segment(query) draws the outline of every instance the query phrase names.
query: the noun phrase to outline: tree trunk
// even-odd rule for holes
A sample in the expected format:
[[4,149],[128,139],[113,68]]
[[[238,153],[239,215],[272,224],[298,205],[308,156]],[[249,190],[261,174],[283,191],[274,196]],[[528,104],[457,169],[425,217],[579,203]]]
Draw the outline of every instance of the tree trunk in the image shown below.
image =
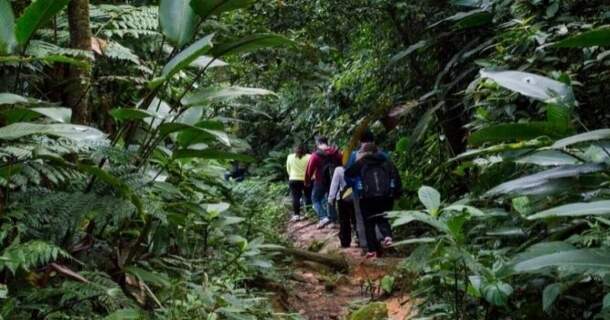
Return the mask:
[[[89,93],[91,73],[90,67],[72,66],[69,67],[68,76],[68,83],[64,98],[66,105],[72,109],[72,122],[84,124],[88,122],[90,113],[88,107]],[[70,34],[70,44],[71,48],[83,50],[91,52],[91,35],[89,12],[89,0],[71,0],[68,7],[68,18]]]

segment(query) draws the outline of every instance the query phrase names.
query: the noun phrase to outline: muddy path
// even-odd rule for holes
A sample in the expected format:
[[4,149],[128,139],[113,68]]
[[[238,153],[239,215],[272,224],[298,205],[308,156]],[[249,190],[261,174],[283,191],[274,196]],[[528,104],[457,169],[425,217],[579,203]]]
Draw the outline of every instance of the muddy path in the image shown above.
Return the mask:
[[282,303],[286,309],[300,314],[303,318],[311,320],[347,319],[350,312],[372,301],[386,303],[389,319],[396,320],[408,319],[412,312],[412,304],[409,296],[403,293],[385,294],[381,288],[381,281],[386,275],[390,275],[403,258],[390,257],[368,260],[363,257],[361,249],[354,247],[345,249],[340,247],[338,236],[338,230],[327,228],[318,230],[314,221],[304,220],[304,221],[288,223],[285,234],[288,239],[295,247],[315,251],[322,254],[341,255],[345,258],[349,265],[349,273],[336,273],[325,266],[317,263],[295,260],[288,280],[284,285],[287,289],[286,294],[282,299]]

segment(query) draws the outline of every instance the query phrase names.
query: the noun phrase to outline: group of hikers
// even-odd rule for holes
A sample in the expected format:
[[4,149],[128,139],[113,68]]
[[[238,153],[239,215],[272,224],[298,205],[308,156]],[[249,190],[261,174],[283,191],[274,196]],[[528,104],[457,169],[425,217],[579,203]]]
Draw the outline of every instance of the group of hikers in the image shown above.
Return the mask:
[[305,145],[301,144],[296,145],[293,153],[288,156],[286,163],[292,199],[293,215],[291,221],[298,221],[303,219],[301,202],[312,206],[319,219],[318,228],[338,228],[341,247],[348,248],[352,245],[352,234],[356,235],[356,244],[364,249],[367,258],[380,257],[384,249],[392,245],[392,237],[391,226],[384,213],[393,209],[394,201],[400,196],[402,189],[400,177],[396,168],[388,154],[379,149],[375,143],[373,134],[368,131],[361,136],[359,148],[351,153],[348,160],[344,165],[342,152],[336,147],[331,145],[326,137],[321,136],[315,137],[315,150],[309,154]]

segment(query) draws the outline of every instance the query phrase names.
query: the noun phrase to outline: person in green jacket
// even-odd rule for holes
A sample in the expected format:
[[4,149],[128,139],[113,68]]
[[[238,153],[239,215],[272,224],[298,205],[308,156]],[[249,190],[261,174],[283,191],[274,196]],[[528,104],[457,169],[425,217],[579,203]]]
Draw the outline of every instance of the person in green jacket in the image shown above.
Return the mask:
[[286,168],[289,178],[289,187],[291,191],[293,210],[293,215],[290,221],[299,221],[303,219],[301,215],[301,198],[305,197],[305,203],[310,204],[312,199],[308,197],[308,193],[304,182],[306,169],[310,158],[310,154],[308,154],[304,145],[300,144],[294,147],[294,152],[287,157]]

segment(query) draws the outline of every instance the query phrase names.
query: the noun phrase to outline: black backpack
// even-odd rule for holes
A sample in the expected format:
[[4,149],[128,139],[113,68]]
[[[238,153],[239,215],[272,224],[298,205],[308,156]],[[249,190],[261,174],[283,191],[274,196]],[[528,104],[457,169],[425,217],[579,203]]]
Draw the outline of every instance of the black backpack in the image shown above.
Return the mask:
[[361,168],[362,197],[365,198],[394,197],[396,185],[393,164],[388,160],[385,161],[368,161],[364,162]]
[[333,175],[336,168],[339,165],[332,155],[327,155],[323,150],[318,150],[317,155],[321,157],[323,161],[321,167],[320,166],[322,181],[319,183],[326,189],[330,189],[331,184]]

